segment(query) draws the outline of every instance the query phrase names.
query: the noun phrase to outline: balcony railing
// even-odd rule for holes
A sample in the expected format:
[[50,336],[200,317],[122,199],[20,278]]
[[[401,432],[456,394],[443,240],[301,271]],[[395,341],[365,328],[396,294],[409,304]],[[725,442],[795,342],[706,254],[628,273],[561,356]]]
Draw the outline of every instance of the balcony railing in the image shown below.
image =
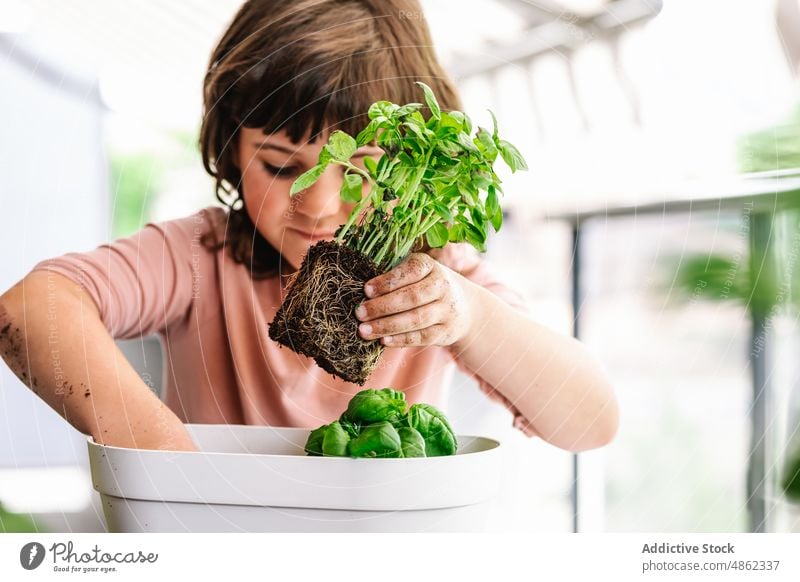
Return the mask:
[[[776,409],[772,398],[776,387],[771,358],[777,347],[770,320],[784,304],[797,297],[791,278],[800,270],[795,268],[800,242],[800,231],[794,221],[800,209],[800,170],[746,175],[729,183],[690,189],[668,199],[635,205],[599,208],[568,214],[552,215],[549,219],[569,222],[572,232],[571,299],[574,315],[573,334],[579,338],[584,332],[583,313],[588,302],[585,275],[588,260],[587,253],[603,253],[602,249],[586,249],[585,234],[588,228],[601,227],[610,231],[622,221],[635,219],[638,228],[652,220],[654,226],[667,219],[706,220],[716,227],[735,216],[746,228],[740,228],[746,251],[745,263],[749,279],[748,295],[739,298],[750,319],[748,346],[750,397],[749,416],[750,438],[747,452],[746,499],[747,527],[752,532],[772,531],[776,503],[783,502],[777,483],[781,465],[782,447],[798,428],[791,426],[775,439],[781,418],[789,411]],[[579,454],[573,458],[574,484],[572,494],[573,530],[580,531],[582,508],[579,504],[579,488],[583,486]],[[673,270],[675,275],[688,264],[683,254]],[[710,258],[716,249],[708,248],[703,250]],[[797,398],[797,386],[789,386]],[[728,294],[722,293],[718,299],[724,300]],[[704,281],[697,284],[706,288]]]

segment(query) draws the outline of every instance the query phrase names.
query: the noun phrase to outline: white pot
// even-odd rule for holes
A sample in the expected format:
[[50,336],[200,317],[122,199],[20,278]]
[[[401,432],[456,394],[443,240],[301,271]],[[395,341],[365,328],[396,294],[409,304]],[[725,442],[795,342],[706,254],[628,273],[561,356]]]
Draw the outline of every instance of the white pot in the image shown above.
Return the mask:
[[490,500],[498,493],[501,467],[501,444],[493,439],[458,435],[458,454],[452,456],[402,459],[364,459],[306,456],[303,450],[309,429],[230,425],[186,425],[201,452],[181,452],[128,449],[100,445],[88,439],[89,457],[94,488],[101,494],[108,529],[112,532],[359,532],[479,531],[486,528]]

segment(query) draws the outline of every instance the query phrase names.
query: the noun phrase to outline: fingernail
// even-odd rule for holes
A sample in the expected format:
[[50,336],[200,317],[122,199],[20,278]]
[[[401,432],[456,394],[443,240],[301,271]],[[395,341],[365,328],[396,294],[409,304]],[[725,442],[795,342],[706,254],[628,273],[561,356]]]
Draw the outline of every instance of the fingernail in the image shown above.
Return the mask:
[[368,324],[363,324],[359,326],[359,329],[363,336],[364,335],[368,335],[372,333],[372,326]]
[[391,336],[387,336],[383,338],[383,341],[384,345],[387,345],[392,343],[393,341],[393,337]]
[[366,310],[362,303],[357,308],[355,312],[356,317],[359,319],[363,319],[366,315]]
[[368,284],[369,285],[365,285],[364,290],[365,293],[367,297],[372,297],[374,294],[375,290],[373,286]]

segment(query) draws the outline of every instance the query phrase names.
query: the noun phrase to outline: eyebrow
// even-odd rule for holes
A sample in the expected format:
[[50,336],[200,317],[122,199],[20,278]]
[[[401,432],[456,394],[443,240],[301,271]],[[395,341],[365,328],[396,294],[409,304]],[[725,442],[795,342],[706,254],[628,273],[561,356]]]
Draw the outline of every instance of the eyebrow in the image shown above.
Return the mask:
[[272,143],[268,142],[254,142],[252,145],[258,149],[273,149],[290,154],[295,154],[297,151],[287,147]]
[[[298,153],[296,149],[294,149],[274,143],[268,142],[254,142],[252,145],[258,149],[273,149],[292,155]],[[351,157],[356,158],[371,155],[370,152],[357,152]],[[378,152],[374,152],[375,155],[378,155]]]

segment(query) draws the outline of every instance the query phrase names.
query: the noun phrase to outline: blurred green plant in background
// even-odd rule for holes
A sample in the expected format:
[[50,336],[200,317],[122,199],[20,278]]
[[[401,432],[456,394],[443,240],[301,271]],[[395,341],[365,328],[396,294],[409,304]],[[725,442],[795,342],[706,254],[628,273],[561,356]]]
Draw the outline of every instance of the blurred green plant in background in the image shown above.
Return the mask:
[[800,106],[798,106],[784,123],[746,135],[739,139],[737,146],[737,155],[740,171],[749,173],[800,168]]
[[35,533],[44,531],[28,514],[21,514],[11,513],[4,509],[0,502],[0,532],[5,533]]
[[[705,255],[695,254],[679,259],[671,259],[670,262],[678,267],[673,269],[675,276],[675,288],[681,296],[720,302],[725,301],[738,303],[750,311],[768,314],[779,308],[796,310],[800,304],[800,298],[787,294],[784,298],[779,289],[788,283],[769,269],[759,269],[760,265],[753,265],[753,261],[741,261],[733,257],[720,254],[711,254]],[[794,272],[791,284],[793,289],[800,281],[800,272]],[[757,276],[752,276],[755,271]]]
[[[797,247],[800,240],[800,208],[781,206],[780,211],[769,214],[769,237],[766,245],[751,239],[750,258],[745,260],[731,254],[719,253],[695,254],[669,259],[668,271],[673,275],[674,288],[681,297],[739,304],[752,314],[757,314],[769,320],[778,315],[800,316],[800,268],[796,265],[798,257]],[[783,170],[800,170],[800,106],[784,123],[743,136],[739,141],[737,149],[738,164],[742,172],[773,172]],[[789,436],[781,485],[788,499],[800,503],[800,436],[800,415],[796,414],[790,419]],[[774,265],[768,265],[771,249],[775,249]]]
[[793,451],[788,457],[788,461],[786,465],[782,482],[782,486],[788,498],[796,503],[800,503],[800,451]]
[[158,156],[153,153],[144,152],[129,154],[111,153],[110,159],[113,199],[113,238],[125,237],[139,230],[149,219],[152,202],[158,190],[163,170]]
[[165,185],[165,179],[171,171],[187,166],[202,168],[198,150],[196,133],[175,131],[165,135],[166,139],[148,149],[131,152],[111,151],[109,155],[111,180],[113,237],[117,238],[131,235],[143,227],[152,218],[151,214],[154,206]]

